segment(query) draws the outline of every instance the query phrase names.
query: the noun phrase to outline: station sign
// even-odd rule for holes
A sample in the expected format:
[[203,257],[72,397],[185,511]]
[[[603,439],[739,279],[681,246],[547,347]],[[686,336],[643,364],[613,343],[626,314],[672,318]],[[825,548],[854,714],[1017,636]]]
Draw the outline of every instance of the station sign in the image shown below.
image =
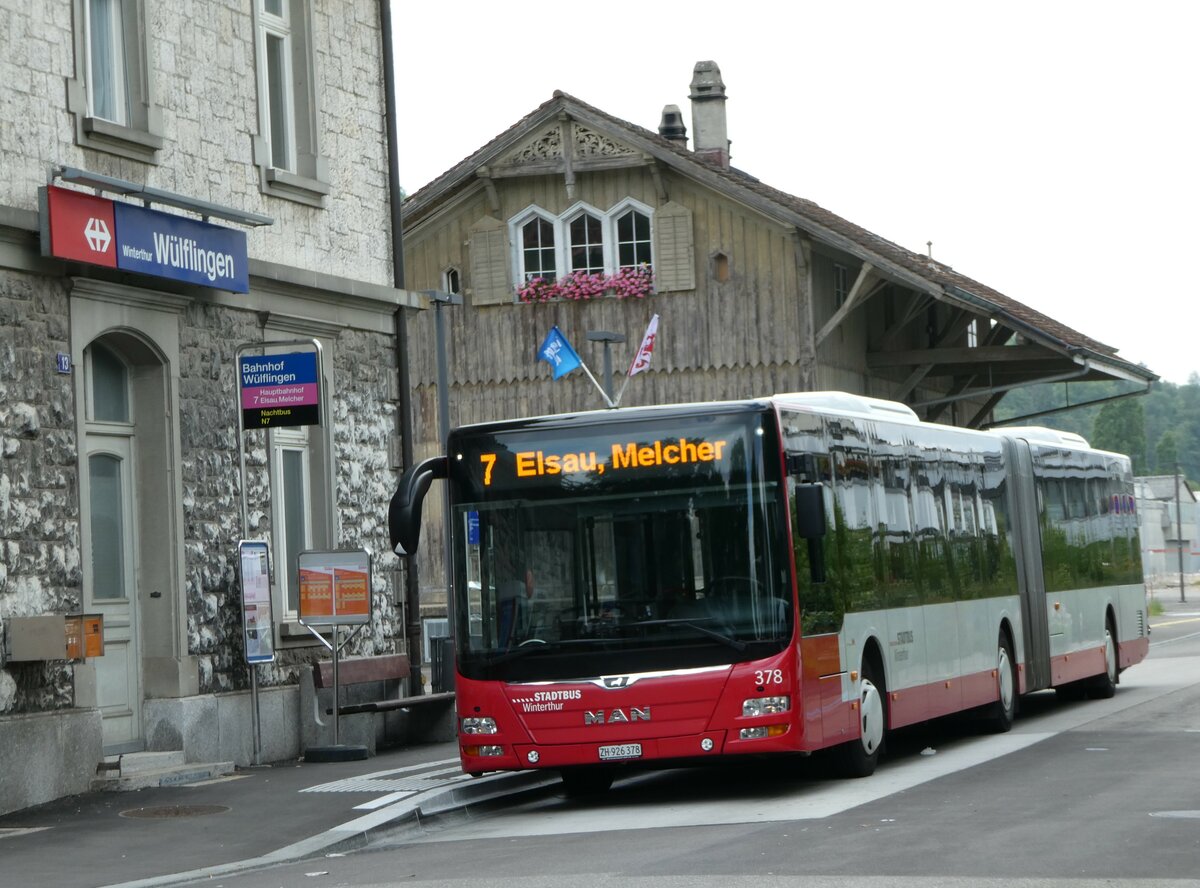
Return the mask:
[[314,425],[320,424],[317,355],[315,351],[281,354],[244,356],[239,359],[238,376],[244,428],[248,430],[276,427]]
[[47,186],[41,190],[43,201],[43,254],[53,257],[240,293],[249,292],[246,233],[218,225],[60,187]]

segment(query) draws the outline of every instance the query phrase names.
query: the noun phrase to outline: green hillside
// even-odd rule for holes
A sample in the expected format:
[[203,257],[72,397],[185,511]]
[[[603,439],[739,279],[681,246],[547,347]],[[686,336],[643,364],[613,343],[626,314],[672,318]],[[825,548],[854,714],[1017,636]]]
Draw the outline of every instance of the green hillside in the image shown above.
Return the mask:
[[1193,482],[1200,481],[1200,374],[1193,374],[1186,385],[1156,382],[1147,394],[1090,406],[1082,406],[1042,416],[1034,415],[1079,403],[1101,399],[1129,390],[1129,385],[1120,383],[1094,383],[1038,385],[1010,392],[995,411],[997,424],[1016,418],[1016,424],[1045,426],[1082,435],[1094,446],[1130,454],[1136,474],[1173,474],[1177,460],[1183,474]]

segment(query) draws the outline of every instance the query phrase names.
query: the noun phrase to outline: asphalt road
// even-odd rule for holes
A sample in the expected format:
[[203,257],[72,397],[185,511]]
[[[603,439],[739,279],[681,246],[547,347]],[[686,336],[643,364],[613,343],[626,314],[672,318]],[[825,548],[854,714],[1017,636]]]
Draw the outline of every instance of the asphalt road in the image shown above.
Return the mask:
[[1125,673],[1114,700],[1062,703],[1051,691],[1026,697],[1012,733],[991,736],[967,718],[949,719],[892,736],[888,753],[874,777],[855,781],[830,779],[824,758],[645,774],[620,781],[609,794],[596,800],[572,801],[553,790],[468,809],[375,837],[368,849],[219,880],[231,888],[420,884],[464,888],[592,885],[717,886],[926,886],[1019,886],[1025,888],[1112,886],[1200,886],[1200,605],[1176,605],[1154,620],[1150,659]]

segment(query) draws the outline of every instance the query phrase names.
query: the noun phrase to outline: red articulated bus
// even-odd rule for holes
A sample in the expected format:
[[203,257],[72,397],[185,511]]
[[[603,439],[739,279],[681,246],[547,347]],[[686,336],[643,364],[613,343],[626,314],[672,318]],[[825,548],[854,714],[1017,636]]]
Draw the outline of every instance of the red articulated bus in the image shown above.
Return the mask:
[[873,771],[887,730],[973,708],[1001,732],[1012,726],[1020,695],[1052,687],[1064,696],[1112,696],[1121,672],[1148,653],[1148,632],[1130,460],[1092,449],[1078,436],[1035,428],[976,431],[922,422],[903,404],[832,392],[791,394],[745,401],[624,409],[489,423],[454,430],[446,453],[408,471],[388,511],[392,542],[399,554],[415,551],[423,497],[435,478],[449,483],[458,733],[465,772],[558,768],[570,792],[603,791],[622,767],[662,767],[732,756],[804,753],[835,746],[843,773],[864,777]]

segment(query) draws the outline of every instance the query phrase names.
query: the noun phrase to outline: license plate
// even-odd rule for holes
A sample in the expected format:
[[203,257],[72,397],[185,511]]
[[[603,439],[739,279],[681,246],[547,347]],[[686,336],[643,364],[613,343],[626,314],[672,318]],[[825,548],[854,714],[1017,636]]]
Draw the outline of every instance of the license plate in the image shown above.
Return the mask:
[[641,757],[642,753],[642,746],[638,743],[622,744],[603,746],[599,747],[599,756],[600,760],[611,760],[637,758]]

